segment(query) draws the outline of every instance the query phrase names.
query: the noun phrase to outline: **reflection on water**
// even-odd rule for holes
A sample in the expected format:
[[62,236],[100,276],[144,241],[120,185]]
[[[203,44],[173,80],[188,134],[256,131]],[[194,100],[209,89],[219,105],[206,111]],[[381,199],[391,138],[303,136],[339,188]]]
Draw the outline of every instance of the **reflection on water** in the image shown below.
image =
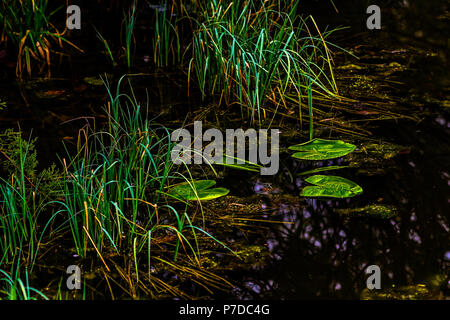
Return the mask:
[[[264,298],[296,299],[301,298],[359,298],[366,285],[366,267],[375,264],[381,268],[383,290],[393,287],[420,288],[412,285],[424,284],[432,291],[435,298],[441,292],[448,298],[450,286],[449,278],[450,256],[450,150],[448,101],[449,89],[447,62],[448,46],[443,30],[448,30],[448,4],[423,1],[381,1],[380,6],[389,2],[392,8],[384,18],[396,17],[398,21],[386,20],[388,30],[383,34],[369,35],[367,50],[378,52],[385,50],[395,51],[412,45],[430,50],[409,60],[408,71],[395,73],[400,85],[392,87],[388,99],[399,101],[411,107],[415,103],[423,113],[421,123],[380,121],[373,129],[374,136],[379,139],[403,146],[409,146],[410,150],[397,154],[389,164],[380,161],[376,166],[386,166],[371,173],[348,168],[338,173],[350,178],[364,188],[364,195],[350,199],[336,200],[300,199],[298,195],[303,182],[293,174],[309,169],[295,161],[286,160],[290,174],[283,174],[281,178],[262,184],[259,180],[252,186],[256,193],[267,195],[263,209],[272,209],[281,220],[292,223],[272,227],[266,241],[273,258],[272,263],[265,268],[247,273],[245,285],[234,292],[238,297],[247,299]],[[364,207],[369,204],[385,204],[398,208],[398,215],[389,219],[340,216],[339,209]],[[287,194],[298,196],[298,204],[286,203],[270,193],[271,189],[282,195]],[[321,164],[313,167],[347,164],[341,160]],[[378,37],[390,40],[385,43],[370,42]],[[376,64],[384,61],[377,58],[363,62]],[[344,6],[342,12],[352,12]],[[356,15],[344,14],[344,19]],[[429,14],[419,19],[425,11]],[[423,23],[431,20],[435,23]],[[340,21],[337,14],[335,20]]]
[[[289,298],[334,297],[357,298],[366,285],[365,267],[374,264],[380,266],[382,273],[382,288],[420,283],[429,283],[437,275],[445,275],[450,264],[449,253],[449,175],[442,175],[442,170],[449,171],[450,155],[448,153],[439,158],[432,154],[422,154],[418,144],[417,151],[397,158],[395,171],[386,175],[374,177],[354,176],[355,181],[365,188],[364,195],[357,198],[341,200],[327,200],[308,199],[304,202],[304,206],[280,203],[267,196],[264,208],[273,208],[281,220],[293,223],[274,226],[267,238],[267,245],[274,259],[270,266],[249,276],[245,288],[239,291],[239,296],[245,298]],[[339,208],[363,206],[373,202],[383,202],[395,205],[399,208],[399,215],[393,219],[361,218],[342,217],[335,211]],[[298,189],[299,185],[295,183],[278,186],[276,191],[291,192]],[[259,193],[267,188],[267,184],[256,182],[253,189]],[[407,166],[411,162],[415,166]]]

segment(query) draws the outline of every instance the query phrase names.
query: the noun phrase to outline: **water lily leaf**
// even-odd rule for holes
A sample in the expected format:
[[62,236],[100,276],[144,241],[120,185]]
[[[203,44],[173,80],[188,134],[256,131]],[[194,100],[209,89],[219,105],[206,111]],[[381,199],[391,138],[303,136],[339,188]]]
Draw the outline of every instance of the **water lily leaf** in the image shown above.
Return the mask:
[[322,167],[306,171],[300,173],[297,175],[308,175],[314,173],[326,171],[336,170],[341,169],[347,168],[350,166],[330,166],[326,167]]
[[[258,164],[246,160],[245,159],[243,164],[241,164],[237,163],[238,158],[232,157],[230,157],[224,154],[223,158],[222,163],[216,162],[212,163],[216,165],[221,165],[227,167],[240,170],[256,172],[260,172],[262,166]],[[233,162],[231,163],[227,163],[227,157],[229,162]],[[230,161],[229,159],[233,159],[233,161]]]
[[290,150],[299,151],[291,155],[295,158],[306,160],[324,160],[336,158],[346,155],[351,152],[355,150],[356,146],[352,144],[339,140],[328,140],[317,138],[304,143],[288,147]]
[[213,180],[197,180],[199,181],[187,182],[181,183],[177,185],[170,189],[169,194],[181,199],[185,200],[192,201],[198,200],[203,201],[215,199],[227,195],[229,192],[229,190],[225,188],[210,188],[217,183]]
[[315,185],[313,186],[307,186],[302,190],[301,195],[307,197],[326,197],[343,198],[352,197],[360,194],[364,191],[359,185],[347,179],[337,176],[314,175],[304,180],[310,183]]

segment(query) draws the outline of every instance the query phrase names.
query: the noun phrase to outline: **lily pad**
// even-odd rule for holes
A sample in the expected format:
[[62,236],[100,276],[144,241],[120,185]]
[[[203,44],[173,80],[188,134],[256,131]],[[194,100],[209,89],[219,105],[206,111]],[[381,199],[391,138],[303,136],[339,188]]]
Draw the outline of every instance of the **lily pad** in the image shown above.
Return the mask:
[[[227,167],[240,170],[256,172],[260,172],[262,166],[258,164],[245,160],[244,159],[244,163],[241,164],[237,163],[238,158],[234,158],[224,155],[221,163],[217,162],[212,163],[216,165],[221,165]],[[227,163],[227,158],[229,159],[231,158],[233,159],[233,163]]]
[[317,138],[304,143],[288,147],[290,150],[299,151],[291,155],[295,158],[306,160],[323,160],[332,159],[344,156],[354,151],[356,147],[355,145],[339,140],[329,140]]
[[199,181],[187,182],[181,183],[177,185],[170,189],[169,194],[173,195],[174,197],[189,201],[194,201],[198,200],[203,201],[215,199],[227,195],[229,192],[229,190],[225,188],[210,188],[217,183],[213,180],[197,180]]
[[314,184],[314,186],[307,186],[302,190],[301,195],[307,197],[326,197],[343,198],[352,197],[360,194],[364,191],[359,185],[347,179],[337,176],[314,175],[304,180],[309,183]]
[[327,167],[323,167],[317,168],[310,170],[299,173],[298,175],[307,175],[319,172],[335,170],[347,168],[350,166],[329,166]]

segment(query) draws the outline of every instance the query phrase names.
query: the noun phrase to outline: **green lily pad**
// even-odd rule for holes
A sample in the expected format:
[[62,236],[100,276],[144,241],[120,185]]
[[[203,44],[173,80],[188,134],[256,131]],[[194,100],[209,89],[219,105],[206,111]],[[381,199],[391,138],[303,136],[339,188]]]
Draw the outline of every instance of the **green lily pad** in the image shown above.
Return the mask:
[[297,175],[308,175],[314,173],[326,171],[336,170],[341,169],[347,168],[350,166],[330,166],[326,167],[322,167],[306,171],[300,173]]
[[217,183],[213,180],[197,180],[199,181],[187,182],[181,183],[177,185],[170,189],[169,194],[175,196],[173,197],[184,199],[182,200],[194,201],[198,200],[203,201],[215,199],[227,195],[229,192],[229,190],[225,188],[210,188]]
[[314,186],[307,186],[302,190],[301,195],[307,197],[326,197],[343,198],[352,197],[360,194],[364,191],[359,185],[347,179],[337,176],[314,175],[304,180],[309,183],[314,184]]
[[[222,163],[214,162],[213,164],[217,165],[221,165],[227,167],[240,170],[256,172],[260,172],[262,166],[258,164],[246,160],[245,159],[243,164],[241,164],[237,163],[238,158],[230,157],[229,157],[225,155],[224,154]],[[227,157],[228,159],[232,158],[233,159],[233,163],[228,163],[227,162]]]
[[317,138],[304,143],[288,147],[290,150],[299,151],[291,155],[295,158],[306,160],[323,160],[332,159],[344,156],[350,153],[355,150],[356,146],[352,144],[339,140],[328,140]]

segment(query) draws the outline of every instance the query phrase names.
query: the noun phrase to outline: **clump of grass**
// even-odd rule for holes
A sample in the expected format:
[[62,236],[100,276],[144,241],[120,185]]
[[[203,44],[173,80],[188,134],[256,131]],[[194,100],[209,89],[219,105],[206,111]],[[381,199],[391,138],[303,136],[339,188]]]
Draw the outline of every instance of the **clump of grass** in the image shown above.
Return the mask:
[[0,265],[12,263],[18,254],[24,250],[23,256],[26,264],[31,268],[38,252],[40,240],[38,222],[39,216],[44,210],[49,198],[56,195],[60,186],[57,177],[59,173],[54,165],[36,174],[37,164],[35,146],[35,139],[24,140],[20,132],[15,132],[11,130],[7,130],[0,135],[2,139],[0,143],[0,169],[9,178],[0,180]]
[[23,281],[20,276],[19,269],[17,266],[13,271],[9,273],[1,269],[0,270],[0,300],[34,300],[41,299],[48,300],[48,298],[40,291],[30,286],[29,281],[29,276],[28,271],[25,271],[25,280]]
[[176,21],[173,21],[176,3],[174,0],[169,8],[167,1],[163,1],[159,6],[155,8],[155,30],[153,43],[154,55],[154,63],[159,67],[165,67],[171,64],[175,65],[180,62],[181,56],[181,49],[178,29]]
[[204,97],[213,95],[217,95],[228,104],[236,103],[241,106],[242,116],[249,118],[251,122],[261,124],[266,118],[269,110],[275,113],[279,111],[290,112],[297,107],[300,118],[302,103],[308,108],[312,123],[312,94],[337,95],[337,89],[333,74],[330,45],[325,39],[331,32],[320,33],[312,17],[303,19],[297,15],[298,1],[248,1],[240,0],[229,2],[219,0],[207,1],[198,0],[192,3],[197,17],[190,17],[194,23],[194,35],[191,47],[192,57],[189,67],[190,77],[196,80]]
[[[103,131],[87,128],[80,131],[76,152],[63,159],[63,172],[61,173],[53,166],[39,173],[35,172],[37,163],[33,139],[23,140],[20,133],[9,131],[5,134],[5,143],[0,145],[0,151],[6,160],[1,162],[0,168],[8,178],[0,180],[0,269],[16,265],[31,271],[36,262],[42,257],[38,255],[39,248],[66,234],[71,235],[76,253],[85,258],[93,248],[107,272],[121,267],[108,258],[104,254],[131,254],[135,278],[133,282],[139,287],[144,279],[156,279],[151,273],[152,261],[166,264],[175,270],[192,269],[177,266],[180,262],[200,265],[200,257],[205,238],[211,239],[223,247],[228,248],[204,229],[205,219],[197,214],[198,208],[190,202],[175,197],[169,192],[176,183],[183,182],[193,184],[194,179],[187,166],[175,166],[171,158],[173,146],[168,129],[153,123],[148,117],[147,110],[139,104],[130,83],[129,95],[121,92],[122,77],[114,92],[107,82],[109,101],[106,108],[108,120]],[[0,294],[12,299],[18,298],[25,299],[32,298],[31,291],[24,295],[22,289],[29,290],[27,280],[21,283],[20,276],[12,273],[2,272],[4,276]],[[152,245],[158,247],[155,254],[152,250]],[[193,277],[197,276],[197,271],[190,271]],[[172,256],[173,262],[168,261],[167,256]],[[130,293],[138,289],[132,286]]]
[[126,61],[128,68],[131,68],[132,62],[132,58],[133,52],[132,47],[134,39],[134,29],[136,21],[136,1],[133,1],[132,5],[129,9],[127,13],[124,13],[123,26],[124,24],[124,41],[125,55]]
[[22,78],[25,71],[31,77],[33,62],[39,66],[39,73],[42,73],[47,67],[47,76],[50,77],[51,73],[50,69],[51,63],[51,53],[55,52],[52,48],[52,42],[62,48],[63,42],[75,48],[80,51],[83,51],[64,38],[64,32],[60,32],[51,21],[54,14],[62,8],[62,6],[50,13],[48,7],[48,0],[3,0],[0,5],[0,21],[3,21],[2,26],[3,31],[2,38],[5,42],[8,38],[14,44],[18,51],[16,73],[17,77]]
[[196,241],[198,232],[220,242],[200,228],[194,225],[194,218],[190,215],[187,202],[182,210],[173,203],[175,199],[167,191],[174,183],[192,180],[189,172],[182,173],[173,163],[171,159],[172,144],[170,140],[170,132],[167,128],[155,125],[146,117],[147,109],[142,107],[135,98],[131,85],[129,95],[121,93],[121,78],[114,93],[107,83],[110,100],[106,109],[108,120],[104,131],[92,131],[88,129],[81,131],[76,155],[63,160],[65,169],[64,188],[64,199],[56,202],[61,208],[57,213],[65,215],[68,219],[76,250],[80,256],[86,257],[88,247],[95,250],[105,266],[109,270],[108,262],[103,257],[104,250],[112,250],[118,253],[128,250],[132,252],[136,270],[139,268],[139,261],[144,249],[150,266],[150,250],[152,241],[163,230],[174,234],[176,239],[174,255],[175,261],[180,247],[196,260],[200,250]]
[[115,60],[114,55],[110,46],[108,42],[98,30],[94,27],[93,27],[96,33],[97,37],[102,43],[105,49],[106,53],[106,54],[109,58],[110,59],[113,66],[117,66],[117,64]]
[[[2,150],[2,153],[8,158],[2,161],[3,167],[12,172],[10,179],[3,181],[0,185],[0,229],[1,233],[0,244],[1,251],[0,264],[13,262],[17,254],[22,250],[22,246],[27,243],[29,249],[28,252],[35,253],[37,241],[36,226],[36,217],[34,214],[34,207],[29,196],[27,185],[29,185],[29,177],[34,173],[33,170],[36,164],[35,153],[29,153],[29,149],[30,143],[22,140],[19,132],[19,136],[12,136],[13,142],[17,142],[17,145],[13,145],[14,151],[9,158]],[[5,134],[9,137],[14,134],[9,131]]]

